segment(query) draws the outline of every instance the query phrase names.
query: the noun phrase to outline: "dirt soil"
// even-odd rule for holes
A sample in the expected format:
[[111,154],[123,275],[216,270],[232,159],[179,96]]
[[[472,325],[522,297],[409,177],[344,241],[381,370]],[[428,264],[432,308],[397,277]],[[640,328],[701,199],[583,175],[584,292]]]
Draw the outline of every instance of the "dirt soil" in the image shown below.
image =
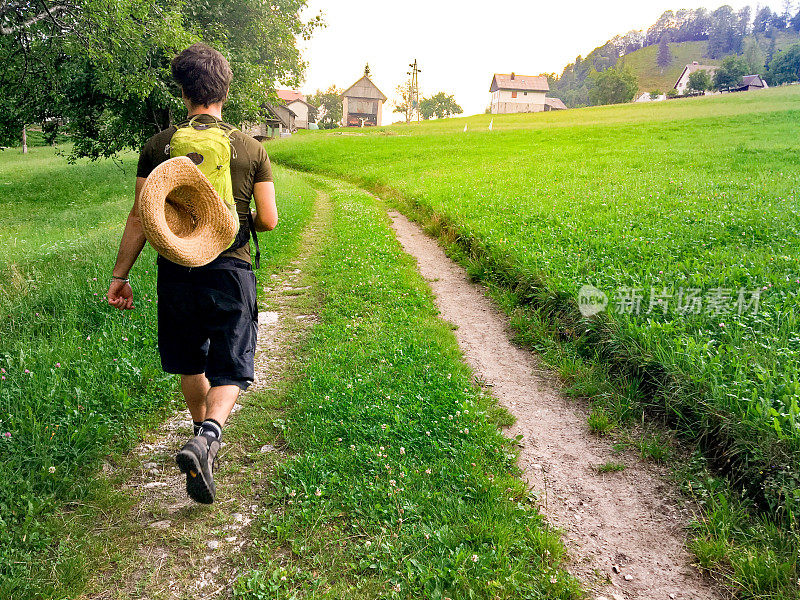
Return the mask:
[[[417,259],[421,273],[429,281],[442,317],[457,326],[455,333],[462,350],[477,379],[489,386],[496,399],[516,417],[516,423],[504,432],[510,437],[523,435],[519,464],[529,485],[539,496],[540,506],[549,522],[562,529],[571,560],[566,568],[582,580],[595,599],[684,600],[708,600],[724,597],[691,563],[692,558],[685,546],[685,528],[691,516],[662,470],[630,454],[613,451],[609,442],[590,433],[587,423],[587,407],[581,402],[564,398],[554,375],[545,371],[533,353],[513,345],[507,319],[486,296],[485,288],[470,281],[462,268],[448,258],[436,242],[398,212],[390,212],[393,227],[404,250]],[[623,472],[599,474],[596,466],[612,460],[627,465]]]

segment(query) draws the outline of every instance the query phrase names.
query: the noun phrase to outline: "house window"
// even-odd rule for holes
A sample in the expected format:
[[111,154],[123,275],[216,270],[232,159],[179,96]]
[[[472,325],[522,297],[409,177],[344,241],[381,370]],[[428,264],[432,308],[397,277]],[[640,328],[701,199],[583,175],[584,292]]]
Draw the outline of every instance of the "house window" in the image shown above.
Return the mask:
[[517,98],[517,93],[516,91],[512,91],[511,96],[513,98]]
[[527,92],[523,92],[524,96],[527,96]]

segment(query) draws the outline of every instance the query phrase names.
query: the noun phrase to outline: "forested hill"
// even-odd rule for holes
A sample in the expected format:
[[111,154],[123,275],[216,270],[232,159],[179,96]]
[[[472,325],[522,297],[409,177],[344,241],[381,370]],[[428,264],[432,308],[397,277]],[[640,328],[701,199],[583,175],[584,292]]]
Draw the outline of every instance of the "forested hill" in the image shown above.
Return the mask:
[[778,14],[767,6],[755,10],[748,6],[736,12],[727,4],[711,12],[704,8],[667,11],[647,30],[633,31],[616,36],[584,57],[578,56],[574,63],[567,65],[561,75],[548,74],[552,96],[561,98],[570,107],[589,105],[590,74],[625,65],[639,78],[639,91],[659,90],[663,93],[672,88],[685,65],[694,60],[708,64],[716,64],[724,57],[731,54],[740,55],[751,65],[753,73],[765,74],[767,65],[776,52],[800,41],[800,9],[796,14],[785,10]]

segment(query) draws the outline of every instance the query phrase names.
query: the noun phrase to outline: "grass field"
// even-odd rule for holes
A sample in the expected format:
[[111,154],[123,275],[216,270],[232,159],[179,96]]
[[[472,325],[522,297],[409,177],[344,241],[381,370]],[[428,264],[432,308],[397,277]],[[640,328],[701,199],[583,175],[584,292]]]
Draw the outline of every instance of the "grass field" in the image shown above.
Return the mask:
[[[714,464],[770,518],[794,526],[800,509],[800,339],[797,334],[800,233],[796,123],[800,113],[800,89],[784,88],[766,92],[676,101],[653,106],[622,106],[537,115],[494,116],[494,132],[487,131],[488,116],[377,130],[300,136],[268,146],[273,159],[297,168],[342,177],[394,198],[438,233],[458,244],[473,275],[511,291],[512,303],[526,311],[531,342],[546,347],[545,337],[571,341],[575,354],[565,371],[576,381],[588,364],[599,365],[625,388],[625,402],[599,403],[613,421],[631,420],[643,406],[662,417],[684,437],[700,445]],[[583,318],[578,309],[578,290],[588,283],[607,293],[611,306],[595,318]],[[699,290],[700,313],[678,311],[679,290]],[[643,298],[639,315],[615,312],[634,287]],[[600,400],[607,393],[591,379],[580,392]],[[747,291],[741,316],[736,308],[738,289]],[[761,292],[758,312],[747,305],[756,290]]]
[[497,430],[498,419],[505,421],[510,417],[473,383],[471,371],[464,365],[450,326],[440,320],[428,287],[391,232],[383,207],[371,196],[347,184],[314,181],[331,195],[333,221],[326,231],[310,277],[324,301],[305,348],[300,373],[283,399],[292,409],[272,424],[288,444],[292,457],[278,465],[274,480],[268,485],[270,501],[258,527],[263,541],[262,563],[240,579],[236,598],[255,600],[271,598],[464,598],[563,599],[580,597],[577,582],[559,568],[565,550],[537,513],[525,484],[516,477],[514,444]]
[[[124,222],[131,205],[136,157],[125,156],[119,166],[109,161],[69,165],[49,148],[35,148],[25,157],[16,149],[0,153],[0,206],[4,215],[0,221],[0,482],[0,596],[7,598],[44,597],[45,581],[55,581],[62,590],[80,580],[80,558],[69,552],[69,536],[57,509],[71,502],[80,502],[94,493],[92,474],[102,456],[129,448],[144,428],[155,423],[174,406],[176,379],[161,372],[156,346],[155,255],[148,247],[131,274],[136,297],[136,310],[124,313],[108,308],[104,298]],[[307,190],[302,196],[293,192],[295,177],[288,173],[282,176],[281,226],[269,236],[262,236],[263,276],[283,265],[296,250],[300,232],[310,217],[314,194]]]

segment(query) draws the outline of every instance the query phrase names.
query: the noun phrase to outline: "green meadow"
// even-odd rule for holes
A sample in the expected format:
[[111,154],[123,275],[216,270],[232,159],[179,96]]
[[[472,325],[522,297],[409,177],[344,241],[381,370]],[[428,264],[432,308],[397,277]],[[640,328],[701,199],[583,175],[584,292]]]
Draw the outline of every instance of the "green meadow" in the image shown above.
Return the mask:
[[[779,522],[795,523],[800,513],[800,338],[798,334],[800,216],[798,212],[800,88],[788,87],[763,92],[532,115],[482,116],[363,130],[343,130],[296,136],[267,146],[273,160],[298,169],[344,178],[392,199],[457,248],[473,276],[505,289],[511,304],[525,314],[532,344],[546,347],[545,337],[570,342],[573,380],[587,364],[604,370],[627,391],[628,404],[600,403],[613,422],[630,421],[647,409],[704,450],[712,465],[763,512]],[[590,284],[607,294],[607,310],[588,318],[579,311],[579,289]],[[607,392],[595,382],[584,382],[583,395],[600,398]]]

